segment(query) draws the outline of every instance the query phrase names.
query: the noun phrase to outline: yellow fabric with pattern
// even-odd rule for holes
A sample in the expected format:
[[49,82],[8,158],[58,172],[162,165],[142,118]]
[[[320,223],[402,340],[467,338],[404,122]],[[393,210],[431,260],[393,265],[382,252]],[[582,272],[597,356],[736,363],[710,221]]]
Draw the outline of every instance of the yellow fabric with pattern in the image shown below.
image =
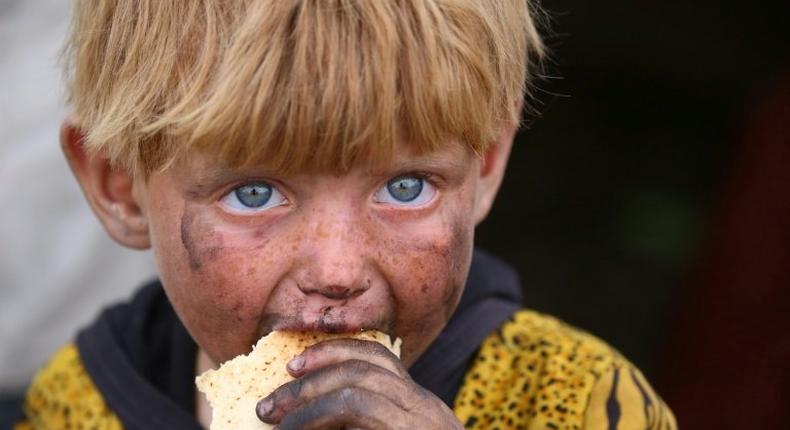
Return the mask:
[[[465,427],[471,429],[498,429],[671,430],[677,428],[672,413],[654,392],[639,371],[603,342],[593,336],[570,327],[551,317],[530,311],[521,311],[484,341],[456,397],[454,411]],[[103,430],[123,429],[121,422],[109,409],[84,368],[75,345],[68,345],[59,351],[50,362],[35,378],[28,392],[25,404],[26,422],[17,424],[14,430],[93,428]]]
[[673,414],[653,391],[640,372],[609,346],[593,336],[571,327],[550,316],[526,310],[518,313],[484,341],[456,397],[454,411],[467,429],[503,429],[666,430],[677,429]]
[[77,348],[73,345],[67,345],[57,352],[52,359],[35,377],[27,393],[24,406],[27,421],[16,425],[14,430],[73,429],[119,430],[123,428],[121,422],[106,405],[100,393],[83,367]]

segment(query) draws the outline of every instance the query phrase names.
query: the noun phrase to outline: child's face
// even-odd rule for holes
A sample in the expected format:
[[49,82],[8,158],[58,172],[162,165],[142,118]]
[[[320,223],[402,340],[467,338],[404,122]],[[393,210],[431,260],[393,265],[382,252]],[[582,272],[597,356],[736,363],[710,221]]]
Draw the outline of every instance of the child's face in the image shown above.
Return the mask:
[[403,338],[403,359],[409,364],[431,343],[455,309],[463,288],[471,260],[479,159],[459,145],[454,145],[422,159],[405,155],[383,171],[372,172],[361,166],[344,175],[306,173],[289,176],[269,174],[264,167],[240,170],[213,165],[211,156],[193,156],[164,173],[151,176],[144,192],[152,242],[163,283],[178,313],[198,342],[217,363],[249,351],[258,338],[274,329],[312,330],[342,332],[374,328]]
[[211,155],[194,154],[146,180],[133,181],[125,173],[112,169],[106,157],[85,153],[82,133],[66,120],[60,136],[69,162],[97,216],[114,239],[133,248],[153,247],[163,285],[178,314],[198,344],[218,363],[250,351],[253,344],[262,336],[275,329],[341,332],[375,329],[403,338],[402,361],[409,367],[441,331],[458,303],[470,266],[475,225],[486,216],[502,178],[516,127],[507,128],[481,159],[454,141],[428,156],[413,156],[404,144],[395,152],[399,154],[385,169],[373,170],[360,165],[341,175],[312,172],[290,175],[275,174],[262,165],[243,169],[220,166]]

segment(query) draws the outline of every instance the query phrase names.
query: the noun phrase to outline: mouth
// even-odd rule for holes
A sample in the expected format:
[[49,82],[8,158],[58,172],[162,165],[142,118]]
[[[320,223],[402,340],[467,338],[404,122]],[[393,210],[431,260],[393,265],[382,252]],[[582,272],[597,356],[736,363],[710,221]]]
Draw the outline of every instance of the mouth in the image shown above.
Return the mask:
[[260,327],[260,335],[264,336],[274,331],[319,332],[334,334],[355,333],[370,330],[376,330],[392,335],[392,319],[382,316],[371,319],[369,315],[353,313],[341,308],[328,306],[317,312],[304,312],[294,315],[287,315],[274,313],[266,314],[263,318]]

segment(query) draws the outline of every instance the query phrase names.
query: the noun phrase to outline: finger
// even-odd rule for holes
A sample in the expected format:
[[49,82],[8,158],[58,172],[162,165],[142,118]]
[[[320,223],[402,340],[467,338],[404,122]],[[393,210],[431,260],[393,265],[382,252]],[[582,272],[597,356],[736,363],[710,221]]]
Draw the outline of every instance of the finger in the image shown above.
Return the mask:
[[401,378],[389,371],[369,362],[360,360],[351,360],[327,366],[281,386],[268,396],[261,400],[256,407],[256,412],[261,420],[268,423],[276,423],[293,410],[319,397],[346,387],[358,388],[378,393],[405,410],[411,410],[427,400],[427,391],[412,382]]
[[380,394],[360,388],[350,388],[346,387],[332,392],[307,403],[284,417],[277,429],[282,430],[302,429],[306,430],[325,429],[365,428],[370,429],[406,429],[407,414],[396,405]]
[[321,342],[309,347],[303,352],[292,359],[287,366],[288,371],[296,378],[326,366],[350,360],[361,360],[370,362],[395,374],[404,379],[410,379],[409,375],[399,358],[385,347],[377,342],[346,338],[344,339],[335,339]]

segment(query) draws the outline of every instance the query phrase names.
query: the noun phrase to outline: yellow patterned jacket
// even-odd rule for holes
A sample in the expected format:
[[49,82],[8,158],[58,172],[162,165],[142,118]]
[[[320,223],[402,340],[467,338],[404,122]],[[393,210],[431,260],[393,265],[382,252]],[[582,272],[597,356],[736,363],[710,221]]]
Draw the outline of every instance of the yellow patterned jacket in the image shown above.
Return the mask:
[[[434,344],[457,345],[460,339],[473,339],[468,358],[460,361],[457,385],[444,400],[452,405],[459,420],[469,429],[562,429],[619,430],[676,429],[673,414],[636,368],[603,341],[547,315],[528,310],[509,312],[507,307],[483,306],[479,303],[497,303],[487,299],[503,297],[502,285],[513,283],[503,276],[488,276],[495,264],[476,254],[467,301],[462,299],[461,317],[453,316],[458,334],[454,337],[441,336]],[[194,344],[177,319],[159,285],[146,287],[123,312],[110,312],[91,330],[81,333],[76,342],[61,349],[35,377],[28,391],[24,406],[25,418],[14,429],[199,429],[193,410]],[[435,354],[426,353],[428,361],[440,361],[453,354],[452,348],[438,349]],[[416,380],[442,397],[440,387],[415,374],[415,365],[411,370]],[[474,330],[487,324],[497,324],[476,340]],[[179,386],[179,390],[164,394],[154,387]],[[441,374],[446,361],[429,369],[429,374]],[[166,349],[183,344],[180,353],[162,353]],[[156,330],[175,334],[156,340]],[[159,376],[144,369],[164,368]],[[165,356],[165,361],[151,361],[150,356]],[[118,339],[131,336],[138,332],[137,341]],[[179,373],[178,383],[171,383],[172,373]]]
[[[587,429],[591,430],[674,429],[676,425],[671,412],[650,387],[639,371],[598,339],[569,327],[550,317],[529,311],[521,311],[486,339],[468,372],[455,401],[454,411],[467,429]],[[83,367],[76,347],[69,345],[58,352],[52,360],[37,376],[29,391],[25,406],[27,421],[16,426],[16,430],[31,429],[123,429],[122,423],[108,407]]]

